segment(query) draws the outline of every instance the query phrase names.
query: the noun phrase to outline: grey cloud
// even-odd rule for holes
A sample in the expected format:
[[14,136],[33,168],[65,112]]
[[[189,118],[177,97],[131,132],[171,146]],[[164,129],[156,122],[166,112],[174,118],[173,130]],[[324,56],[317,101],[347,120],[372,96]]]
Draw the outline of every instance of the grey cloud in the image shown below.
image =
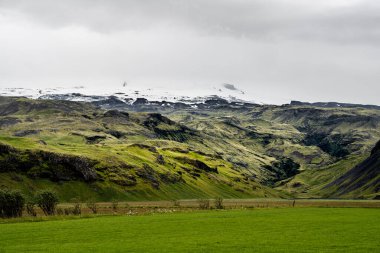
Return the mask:
[[230,84],[225,83],[224,85],[223,83],[223,87],[230,90],[239,90],[234,86],[236,85]]
[[370,0],[148,0],[0,0],[0,34],[6,36],[0,36],[0,87],[65,86],[83,85],[87,87],[120,86],[125,79],[129,85],[142,87],[161,86],[170,90],[177,87],[189,94],[205,87],[214,87],[224,83],[232,84],[259,101],[279,103],[287,102],[291,99],[312,101],[323,100],[364,103],[379,103],[380,61],[380,1]]
[[40,0],[0,0],[0,8],[8,9],[21,12],[30,18],[49,26],[56,27],[74,25],[83,26],[99,32],[116,32],[124,30],[137,30],[146,29],[163,24],[167,26],[181,26],[193,30],[202,34],[224,36],[234,36],[258,40],[262,39],[275,41],[282,40],[314,40],[331,41],[341,43],[380,43],[380,2],[365,0],[344,7],[324,6],[317,8],[318,4],[305,4],[306,1],[254,0],[189,0],[146,0],[142,1],[136,0],[68,0],[62,1]]

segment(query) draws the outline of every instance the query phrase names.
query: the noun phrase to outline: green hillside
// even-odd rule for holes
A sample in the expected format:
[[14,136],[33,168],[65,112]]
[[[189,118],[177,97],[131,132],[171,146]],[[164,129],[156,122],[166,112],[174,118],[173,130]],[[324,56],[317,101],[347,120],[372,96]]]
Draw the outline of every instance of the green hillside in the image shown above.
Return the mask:
[[[344,174],[365,158],[380,137],[380,110],[359,108],[316,108],[312,106],[263,106],[237,107],[225,106],[221,108],[161,110],[153,112],[135,112],[127,108],[105,110],[89,103],[84,103],[54,100],[33,100],[22,98],[0,97],[0,186],[20,189],[27,195],[39,189],[48,187],[56,190],[65,201],[73,198],[107,200],[115,198],[124,200],[202,198],[219,196],[227,198],[278,197],[322,197],[338,196],[332,191],[324,188],[334,178]],[[359,186],[354,197],[374,197],[378,188],[369,188],[361,194]]]

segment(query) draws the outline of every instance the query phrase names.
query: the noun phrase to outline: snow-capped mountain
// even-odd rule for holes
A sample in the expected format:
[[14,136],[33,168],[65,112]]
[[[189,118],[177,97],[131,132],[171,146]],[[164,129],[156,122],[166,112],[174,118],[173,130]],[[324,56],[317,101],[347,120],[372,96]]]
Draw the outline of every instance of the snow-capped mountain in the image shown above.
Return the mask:
[[132,104],[139,99],[145,99],[149,101],[163,101],[175,103],[178,102],[189,104],[203,103],[207,100],[215,98],[218,98],[226,100],[230,102],[254,102],[244,91],[238,89],[232,84],[223,84],[218,87],[213,87],[205,89],[193,91],[194,96],[184,94],[190,93],[185,90],[172,89],[169,91],[165,88],[160,87],[139,89],[135,87],[129,87],[125,84],[118,88],[108,88],[104,87],[100,88],[89,88],[82,86],[77,86],[68,88],[62,87],[40,89],[34,88],[0,88],[0,96],[21,96],[36,99],[54,99],[74,101],[96,102],[105,100],[111,97],[116,98],[128,104]]

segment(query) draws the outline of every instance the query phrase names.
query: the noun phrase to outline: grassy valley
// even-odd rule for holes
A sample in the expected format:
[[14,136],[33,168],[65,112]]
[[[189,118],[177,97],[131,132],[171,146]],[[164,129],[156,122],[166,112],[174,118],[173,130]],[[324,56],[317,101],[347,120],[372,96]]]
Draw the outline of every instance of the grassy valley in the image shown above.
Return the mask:
[[82,219],[57,220],[48,222],[37,222],[6,224],[0,224],[1,228],[8,232],[0,234],[0,250],[7,252],[117,252],[125,251],[132,252],[248,252],[256,251],[261,252],[376,252],[379,247],[379,235],[378,231],[379,213],[378,209],[360,208],[279,208],[271,209],[190,212],[137,216],[110,216]]

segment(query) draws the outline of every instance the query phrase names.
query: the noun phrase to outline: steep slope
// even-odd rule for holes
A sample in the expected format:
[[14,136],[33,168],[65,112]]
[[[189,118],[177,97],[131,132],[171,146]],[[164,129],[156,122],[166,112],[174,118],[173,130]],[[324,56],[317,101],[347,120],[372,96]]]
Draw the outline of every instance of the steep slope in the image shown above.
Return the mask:
[[331,197],[339,197],[343,196],[350,197],[354,197],[363,196],[379,198],[380,196],[380,140],[373,149],[369,157],[359,164],[326,186],[329,191],[332,192]]

